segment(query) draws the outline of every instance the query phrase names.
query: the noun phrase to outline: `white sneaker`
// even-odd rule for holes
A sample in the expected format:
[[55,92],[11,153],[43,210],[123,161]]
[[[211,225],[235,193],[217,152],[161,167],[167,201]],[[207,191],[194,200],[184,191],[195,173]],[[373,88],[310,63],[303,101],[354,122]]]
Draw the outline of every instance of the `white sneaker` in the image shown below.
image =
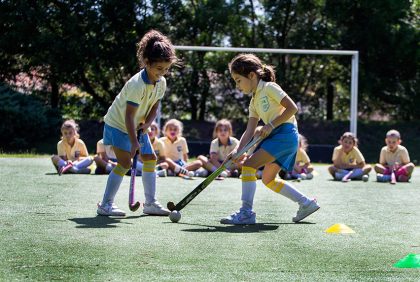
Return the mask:
[[167,175],[167,170],[165,169],[161,169],[163,170],[158,170],[156,171],[156,175],[159,177],[166,177]]
[[102,203],[100,201],[97,205],[97,213],[98,215],[109,216],[125,216],[126,214],[125,212],[120,209],[113,203],[107,203],[104,205],[100,204]]
[[160,215],[165,216],[170,214],[170,211],[162,206],[157,200],[156,202],[152,203],[145,203],[144,205],[143,212],[144,214],[153,215]]
[[220,221],[221,224],[225,224],[244,225],[251,225],[256,224],[256,214],[254,211],[247,209],[241,208],[240,210],[230,215],[225,218],[222,218]]
[[307,174],[303,173],[301,173],[300,176],[302,180],[306,180],[307,178]]
[[225,171],[223,171],[220,173],[220,177],[226,178],[228,175],[229,174]]
[[198,177],[207,177],[208,175],[208,171],[204,168],[199,168],[199,169],[195,171],[195,176]]
[[309,204],[305,205],[307,206],[301,205],[299,206],[299,210],[297,211],[297,215],[292,219],[295,223],[300,221],[302,220],[316,211],[320,208],[320,207],[317,202],[316,199],[312,199]]
[[362,178],[363,182],[367,182],[369,179],[369,175],[366,174],[362,176]]

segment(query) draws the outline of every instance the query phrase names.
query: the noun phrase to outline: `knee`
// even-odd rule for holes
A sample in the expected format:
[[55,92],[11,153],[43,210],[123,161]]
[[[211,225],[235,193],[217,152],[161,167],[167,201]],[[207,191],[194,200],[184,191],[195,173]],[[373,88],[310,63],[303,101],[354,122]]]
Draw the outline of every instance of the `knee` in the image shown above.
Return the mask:
[[410,163],[406,165],[406,170],[410,172],[411,173],[414,169],[415,165],[412,163]]
[[144,154],[146,155],[141,155],[141,159],[144,161],[157,161],[157,158],[155,154]]
[[203,163],[207,163],[208,161],[207,157],[203,156],[204,155],[199,155],[197,159],[201,161]]
[[363,169],[363,170],[365,173],[369,173],[372,169],[372,166],[370,165],[365,165]]
[[265,186],[269,186],[267,185],[272,182],[274,179],[275,178],[269,177],[263,174],[262,177],[262,181]]

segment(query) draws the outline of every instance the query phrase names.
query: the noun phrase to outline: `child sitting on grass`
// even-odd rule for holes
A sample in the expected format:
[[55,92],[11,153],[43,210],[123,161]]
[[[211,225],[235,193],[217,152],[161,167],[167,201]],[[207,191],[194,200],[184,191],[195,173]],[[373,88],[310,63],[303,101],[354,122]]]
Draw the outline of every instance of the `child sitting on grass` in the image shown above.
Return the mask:
[[90,174],[90,170],[88,167],[92,164],[93,160],[89,155],[85,144],[79,137],[78,130],[78,126],[74,120],[67,120],[62,124],[61,129],[62,136],[57,145],[57,155],[53,155],[51,159],[54,165],[57,170],[59,175],[67,173]]
[[361,179],[366,182],[369,177],[368,175],[371,170],[372,169],[370,165],[366,164],[365,160],[361,152],[357,147],[358,143],[358,140],[353,133],[349,132],[345,132],[341,137],[339,141],[340,145],[334,148],[332,160],[334,164],[328,168],[329,173],[332,175],[335,180],[340,180],[346,182],[352,179]]
[[[236,138],[232,136],[233,132],[231,123],[226,119],[222,119],[217,122],[214,128],[213,135],[214,140],[211,142],[210,149],[210,159],[208,159],[204,156],[199,156],[198,159],[203,162],[203,167],[211,173],[218,169],[231,151],[236,148],[239,142]],[[239,177],[239,171],[241,167],[241,163],[233,164],[219,175],[222,177],[232,176]]]
[[169,167],[168,163],[165,160],[164,146],[163,142],[159,139],[160,132],[158,124],[156,122],[152,122],[150,129],[148,133],[150,140],[151,143],[156,156],[157,156],[157,163],[156,170],[157,176],[162,177],[166,177],[167,175],[167,170]]
[[116,157],[111,145],[104,145],[103,143],[103,139],[100,139],[97,143],[97,155],[95,155],[94,160],[96,165],[95,174],[109,174],[112,170],[117,164],[117,162]]
[[202,161],[198,160],[188,164],[188,147],[186,139],[182,137],[183,127],[182,123],[176,119],[171,119],[166,122],[164,126],[163,131],[165,136],[160,138],[164,145],[165,162],[168,164],[168,168],[176,175],[181,175],[192,176],[194,175],[193,171],[197,170],[203,165]]
[[400,134],[397,130],[391,130],[387,132],[385,140],[386,146],[383,147],[380,152],[380,158],[379,163],[376,164],[374,168],[377,173],[377,182],[387,182],[391,181],[391,176],[393,169],[395,172],[396,180],[399,182],[408,182],[410,178],[415,166],[410,160],[408,150],[404,146],[400,145],[402,141]]
[[313,178],[313,174],[312,173],[314,168],[310,162],[310,159],[306,152],[308,146],[307,139],[303,135],[299,134],[299,144],[298,151],[297,151],[295,164],[293,170],[291,174],[291,178],[296,179],[308,179],[308,180]]

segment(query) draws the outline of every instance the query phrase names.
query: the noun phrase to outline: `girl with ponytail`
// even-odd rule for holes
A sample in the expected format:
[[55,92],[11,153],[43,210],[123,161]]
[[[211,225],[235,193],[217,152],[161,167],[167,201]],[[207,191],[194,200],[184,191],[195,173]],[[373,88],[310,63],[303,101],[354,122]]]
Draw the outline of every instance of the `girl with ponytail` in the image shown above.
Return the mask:
[[[242,168],[242,206],[238,211],[220,220],[224,224],[256,224],[256,214],[253,210],[253,201],[256,188],[256,171],[264,166],[262,181],[264,185],[273,191],[280,194],[297,203],[299,207],[296,216],[292,218],[292,222],[299,222],[317,210],[319,206],[315,199],[309,198],[296,189],[292,184],[276,177],[281,169],[292,171],[295,162],[298,145],[298,131],[295,115],[297,108],[295,103],[275,81],[275,72],[272,66],[263,64],[259,58],[252,54],[238,54],[229,64],[229,70],[237,88],[246,94],[252,95],[249,107],[249,118],[247,127],[241,138],[239,145],[226,158],[230,158],[243,148],[254,136],[264,138],[258,145],[254,151],[244,162]],[[260,130],[256,130],[260,118],[265,125]]]

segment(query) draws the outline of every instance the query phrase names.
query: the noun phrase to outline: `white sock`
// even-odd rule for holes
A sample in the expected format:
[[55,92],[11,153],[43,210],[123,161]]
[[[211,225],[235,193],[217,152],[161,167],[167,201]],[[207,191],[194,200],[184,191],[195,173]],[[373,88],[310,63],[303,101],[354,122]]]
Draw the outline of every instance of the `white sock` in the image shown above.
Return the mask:
[[363,176],[363,169],[357,168],[358,169],[353,169],[353,172],[351,176],[349,177],[352,179],[354,179],[359,178]]
[[174,173],[177,174],[180,172],[181,168],[180,166],[176,164],[174,169]]
[[155,198],[156,192],[156,172],[148,172],[142,171],[142,180],[144,189],[145,199],[145,203],[148,204],[152,203],[156,201],[156,196]]
[[80,161],[76,162],[77,163],[73,166],[77,169],[80,169],[85,168],[91,165],[93,161],[91,157],[88,157]]
[[57,165],[58,163],[58,167],[61,167],[67,165],[67,162],[63,160],[61,158],[59,159]]
[[253,206],[253,202],[256,189],[256,181],[250,181],[248,182],[242,182],[242,198],[241,196],[242,204],[242,208],[252,210]]
[[279,193],[284,196],[291,200],[300,204],[301,205],[307,205],[311,200],[304,195],[298,190],[295,188],[294,188],[292,184],[288,182],[285,182],[283,187],[280,191]]

